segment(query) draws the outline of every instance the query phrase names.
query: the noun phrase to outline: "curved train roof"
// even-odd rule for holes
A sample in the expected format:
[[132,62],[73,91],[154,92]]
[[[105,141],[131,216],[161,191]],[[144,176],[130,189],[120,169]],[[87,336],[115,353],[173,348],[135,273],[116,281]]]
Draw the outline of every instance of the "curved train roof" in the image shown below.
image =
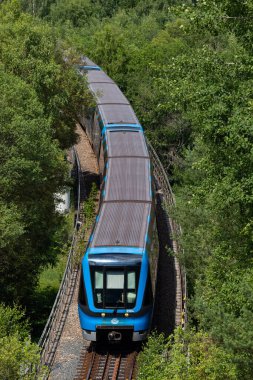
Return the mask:
[[101,253],[101,247],[126,247],[145,248],[147,239],[152,202],[152,193],[150,163],[149,155],[142,128],[128,100],[114,82],[97,66],[98,70],[94,69],[95,63],[86,59],[87,79],[91,90],[95,95],[97,103],[97,113],[101,118],[103,126],[104,141],[106,146],[106,171],[99,214],[89,245],[90,248],[98,248]]
[[129,104],[101,104],[98,108],[101,116],[105,124],[139,124],[139,122],[132,108]]
[[149,160],[143,158],[127,157],[120,157],[118,158],[110,158],[108,161],[108,166],[105,185],[105,191],[104,201],[137,201],[150,202],[152,198],[151,197],[150,168]]
[[114,83],[112,79],[106,74],[101,70],[89,70],[87,74],[87,80],[89,84],[96,83]]
[[98,105],[103,104],[129,104],[129,102],[125,96],[123,94],[115,83],[91,83],[89,86],[96,98],[97,102]]
[[[88,83],[90,87],[100,101],[99,111],[105,124],[121,123],[140,124],[133,110],[128,101],[119,89],[111,78],[101,70],[89,70],[87,73],[87,77]],[[111,87],[106,85],[108,83],[115,85]],[[111,103],[112,97],[116,97],[112,100],[116,103]],[[109,99],[107,95],[109,91],[110,95]],[[109,104],[105,103],[109,102]]]
[[114,129],[106,131],[106,137],[108,157],[144,157],[149,158],[149,156],[144,136],[142,130],[112,130]]
[[106,202],[102,204],[100,211],[99,217],[90,246],[92,248],[97,247],[118,246],[145,247],[150,211],[151,211],[151,203],[121,202]]

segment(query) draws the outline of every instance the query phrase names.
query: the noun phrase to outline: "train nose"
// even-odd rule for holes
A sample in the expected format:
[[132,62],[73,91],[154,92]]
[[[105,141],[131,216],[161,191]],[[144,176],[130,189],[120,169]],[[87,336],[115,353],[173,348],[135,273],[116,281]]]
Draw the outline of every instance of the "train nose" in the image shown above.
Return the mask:
[[121,341],[122,337],[122,334],[120,332],[114,331],[110,331],[112,332],[108,333],[108,340],[111,341]]

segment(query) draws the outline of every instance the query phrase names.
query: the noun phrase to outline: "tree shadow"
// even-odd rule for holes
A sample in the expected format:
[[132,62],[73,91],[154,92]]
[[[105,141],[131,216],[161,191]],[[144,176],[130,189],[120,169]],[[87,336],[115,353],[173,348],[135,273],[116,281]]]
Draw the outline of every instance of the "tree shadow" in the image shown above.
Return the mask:
[[27,307],[27,314],[29,318],[32,327],[31,332],[32,339],[35,341],[38,341],[42,333],[47,321],[51,311],[54,302],[58,291],[55,287],[47,286],[46,288],[40,289],[36,289]]
[[156,217],[159,242],[159,257],[157,275],[156,297],[155,300],[153,322],[153,326],[157,331],[158,333],[162,333],[166,336],[170,335],[173,331],[175,326],[176,300],[176,282],[175,259],[169,252],[172,247],[172,243],[170,237],[170,231],[167,213],[163,206],[162,199],[162,194],[157,195]]

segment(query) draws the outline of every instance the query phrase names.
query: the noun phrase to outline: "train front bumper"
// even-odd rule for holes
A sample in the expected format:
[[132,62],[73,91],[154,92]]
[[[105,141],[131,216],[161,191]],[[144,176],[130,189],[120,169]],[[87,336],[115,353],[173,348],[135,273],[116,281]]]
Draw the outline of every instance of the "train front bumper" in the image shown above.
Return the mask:
[[[133,331],[131,336],[131,340],[135,342],[141,341],[145,340],[148,334],[149,330],[143,331]],[[97,341],[97,330],[95,331],[91,331],[83,329],[82,328],[82,332],[83,338],[89,341]],[[115,331],[120,332],[121,332],[120,328]],[[113,328],[110,330],[114,330]]]
[[131,341],[141,341],[145,339],[149,331],[151,322],[152,312],[153,311],[149,311],[143,315],[139,316],[131,316],[131,314],[127,317],[118,315],[114,317],[104,317],[92,316],[85,314],[79,307],[79,314],[80,322],[82,330],[83,337],[87,340],[92,341],[96,341],[101,332],[118,331],[131,335]]

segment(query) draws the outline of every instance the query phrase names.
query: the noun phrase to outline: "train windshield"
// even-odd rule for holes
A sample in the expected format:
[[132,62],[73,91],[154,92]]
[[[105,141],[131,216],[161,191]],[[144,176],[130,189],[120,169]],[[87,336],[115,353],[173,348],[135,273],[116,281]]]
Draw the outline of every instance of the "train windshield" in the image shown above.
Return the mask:
[[121,308],[127,309],[128,308],[134,308],[136,303],[138,284],[140,267],[108,267],[106,266],[102,267],[92,266],[91,270],[93,286],[94,303],[97,308],[112,308],[116,309]]

